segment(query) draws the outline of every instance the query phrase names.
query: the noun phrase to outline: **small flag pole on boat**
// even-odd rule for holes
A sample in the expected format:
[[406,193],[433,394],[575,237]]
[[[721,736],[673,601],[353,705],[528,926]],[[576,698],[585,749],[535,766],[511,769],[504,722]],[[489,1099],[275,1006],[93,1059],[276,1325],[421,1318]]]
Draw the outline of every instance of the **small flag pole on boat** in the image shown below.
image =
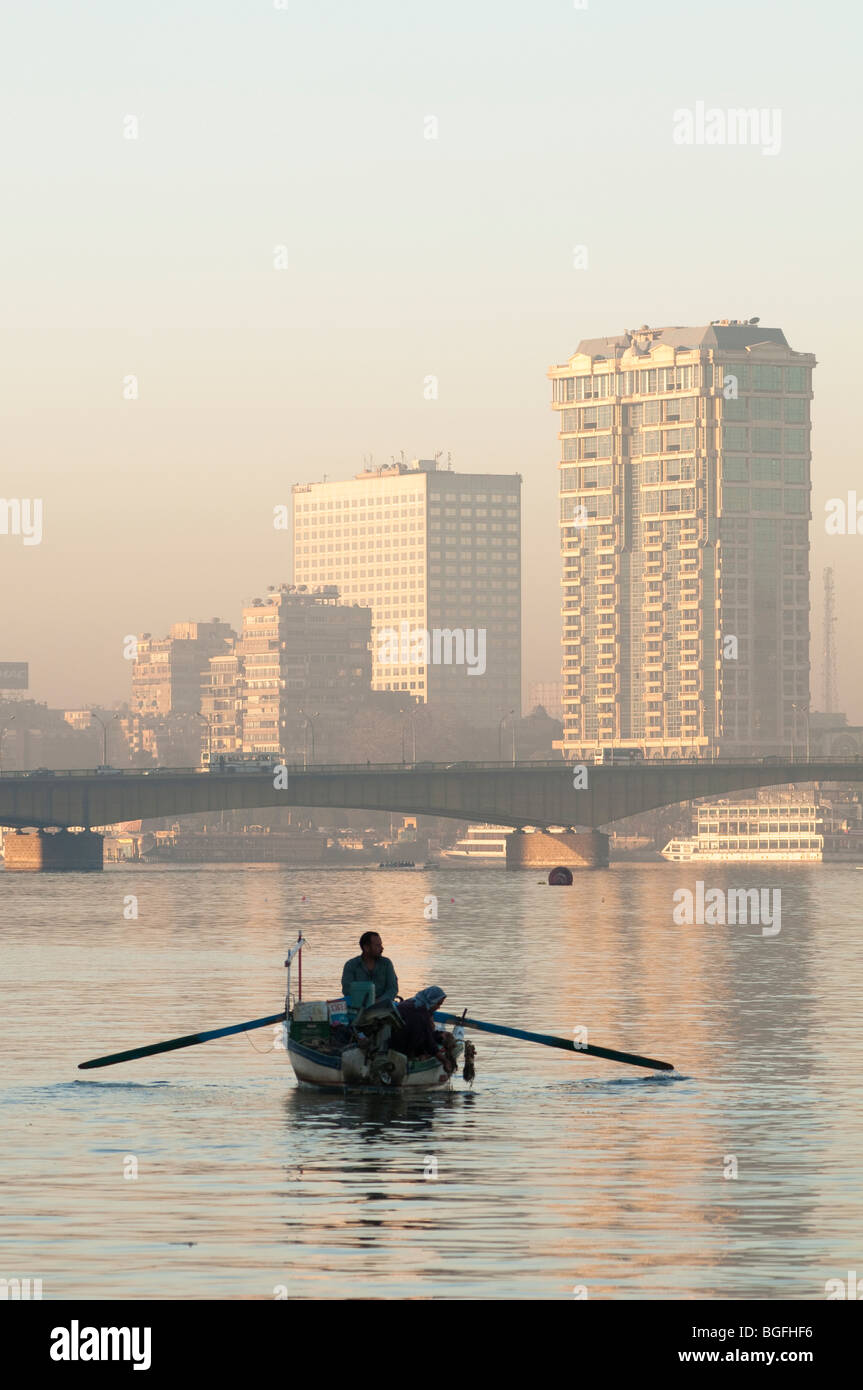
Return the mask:
[[298,1001],[302,996],[301,956],[303,944],[308,944],[300,931],[296,945],[290,949],[285,965],[287,972],[287,977],[285,1007],[285,1035],[284,1042],[287,1047],[287,1037],[291,1004],[290,996],[291,966],[294,957],[298,955]]
[[578,1044],[569,1039],[535,1033],[443,1012],[435,1012],[434,1017],[436,1022],[457,1024],[463,1027],[516,1038],[540,1044],[653,1070],[674,1071],[674,1065],[667,1062],[587,1044]]

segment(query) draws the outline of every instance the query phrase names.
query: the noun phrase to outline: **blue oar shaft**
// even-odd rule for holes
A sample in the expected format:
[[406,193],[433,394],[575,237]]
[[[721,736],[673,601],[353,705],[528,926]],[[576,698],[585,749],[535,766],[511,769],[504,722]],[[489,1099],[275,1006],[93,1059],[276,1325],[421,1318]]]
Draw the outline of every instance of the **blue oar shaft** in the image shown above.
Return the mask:
[[131,1060],[200,1044],[214,1039],[252,1030],[283,1021],[287,1015],[282,1011],[281,1013],[223,1028],[185,1036],[138,1048],[90,1060],[78,1065],[78,1069],[89,1069],[103,1067]]
[[656,1070],[674,1070],[674,1064],[592,1045],[578,1045],[569,1039],[540,1034],[447,1013],[436,1012],[434,1017],[437,1022],[461,1024],[465,1027],[502,1035],[578,1053]]

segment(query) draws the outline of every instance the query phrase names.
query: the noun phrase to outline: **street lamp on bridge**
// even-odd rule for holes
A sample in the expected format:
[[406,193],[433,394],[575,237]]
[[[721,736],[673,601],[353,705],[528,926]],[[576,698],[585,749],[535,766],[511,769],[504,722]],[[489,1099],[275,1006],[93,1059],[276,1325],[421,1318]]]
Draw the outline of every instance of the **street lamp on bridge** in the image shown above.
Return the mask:
[[[108,747],[108,731],[109,725],[91,708],[89,712],[92,718],[96,720],[102,727],[102,765],[107,767],[108,763],[107,751]],[[119,714],[114,714],[113,719],[116,720],[120,717]]]
[[16,717],[13,713],[4,724],[0,725],[0,770],[2,770],[2,743],[4,735],[11,724],[16,718]]
[[[209,764],[211,759],[212,750],[211,731],[211,727],[209,719],[207,715],[198,711],[191,711],[193,716],[204,722],[204,730],[202,730],[202,744],[200,762]],[[206,754],[205,758],[202,756]]]
[[[502,751],[502,737],[503,727],[507,719],[515,713],[514,709],[505,712],[499,722],[498,731],[498,761],[503,762]],[[516,739],[515,722],[513,717],[512,732],[512,764],[515,765],[516,761]]]
[[[304,728],[310,732],[311,738],[311,763],[315,764],[315,732],[313,720],[305,710],[298,709],[297,713],[302,716],[305,722]],[[308,765],[307,750],[308,752],[307,741],[304,732],[303,766],[305,770]],[[319,715],[319,711],[315,711],[314,716],[316,719]]]
[[806,761],[810,762],[810,722],[809,718],[810,706],[809,702],[801,702],[799,703],[792,703],[792,709],[794,712],[794,717],[792,739],[792,761],[794,761],[797,730],[797,717],[800,712],[806,715]]
[[[411,734],[412,738],[412,763],[416,764],[416,729],[414,721],[416,710],[402,708],[399,713],[407,716],[410,721]],[[405,733],[405,726],[402,722],[401,738],[402,763],[406,764]]]

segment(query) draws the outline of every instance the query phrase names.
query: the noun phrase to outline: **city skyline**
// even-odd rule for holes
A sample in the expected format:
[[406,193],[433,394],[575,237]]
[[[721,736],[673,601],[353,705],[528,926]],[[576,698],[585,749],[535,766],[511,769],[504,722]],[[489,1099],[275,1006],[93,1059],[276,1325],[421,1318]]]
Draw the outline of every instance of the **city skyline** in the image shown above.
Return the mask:
[[[817,583],[826,564],[836,571],[840,703],[859,721],[863,662],[850,628],[861,537],[826,533],[824,504],[855,489],[856,233],[859,197],[836,132],[854,126],[853,42],[835,47],[832,80],[809,65],[791,35],[804,20],[813,43],[833,41],[829,14],[786,10],[783,18],[732,2],[694,65],[686,62],[689,8],[672,9],[667,44],[653,44],[655,16],[637,5],[539,8],[479,0],[468,12],[447,0],[427,12],[382,1],[370,15],[346,4],[244,14],[155,3],[134,43],[120,42],[108,6],[53,15],[49,50],[35,14],[15,14],[14,32],[44,60],[32,70],[8,60],[3,94],[21,136],[8,155],[8,190],[17,207],[6,244],[16,270],[4,324],[2,413],[6,450],[2,496],[45,500],[41,545],[0,534],[0,582],[29,602],[4,614],[2,659],[31,661],[31,693],[56,705],[121,699],[127,686],[122,637],[213,613],[234,614],[235,597],[291,576],[291,540],[271,527],[273,506],[289,504],[292,484],[324,476],[350,478],[365,455],[430,457],[443,448],[462,472],[520,472],[524,479],[524,669],[527,680],[553,679],[558,671],[557,476],[544,369],[613,324],[692,323],[757,314],[815,352],[820,361],[813,447],[813,652],[822,647]],[[704,107],[782,109],[778,151],[675,141],[675,111]],[[675,222],[662,215],[657,187],[674,190]],[[700,208],[697,238],[672,229]],[[607,53],[615,52],[615,99],[609,103]],[[620,185],[606,178],[615,163],[627,172]],[[602,138],[586,135],[603,109]],[[32,632],[32,607],[42,616],[39,641]],[[193,46],[207,62],[189,66]]]
[[[126,677],[125,686],[118,689],[115,678],[111,695],[100,689],[92,695],[82,699],[64,698],[65,691],[80,675],[76,663],[76,676],[70,681],[67,675],[59,674],[53,684],[47,683],[43,674],[40,681],[41,662],[34,648],[16,653],[6,660],[29,663],[31,680],[25,696],[58,708],[85,707],[89,705],[116,707],[128,701],[129,694],[131,638],[161,630],[167,635],[172,627],[205,623],[205,619],[186,610],[182,617],[183,605],[181,596],[166,599],[169,617],[163,628],[151,621],[135,633],[127,632],[122,635],[122,668]],[[812,558],[809,582],[811,637],[811,678],[809,704],[814,712],[823,710],[823,575]],[[851,724],[863,723],[863,697],[856,703],[861,717],[854,717],[854,696],[846,697],[843,675],[848,669],[842,658],[849,650],[842,637],[851,621],[846,608],[843,612],[842,592],[839,587],[835,639],[839,671],[839,700],[837,708],[847,714]],[[561,677],[560,657],[557,666],[548,664],[554,659],[545,657],[545,666],[530,666],[525,656],[525,646],[521,644],[522,690],[526,692],[530,684],[559,681]],[[541,615],[547,629],[543,634],[552,648],[560,641],[559,612],[560,577],[552,559],[548,559],[547,568],[556,581],[558,611],[549,611]],[[243,606],[252,600],[249,596],[253,591],[247,585],[243,591],[246,596],[239,599],[234,594],[228,602],[227,611],[241,613]],[[813,512],[811,527],[811,557],[818,551],[818,515]],[[555,532],[559,532],[559,464],[555,468]],[[837,511],[843,516],[846,498],[834,499],[832,514],[835,518]],[[853,545],[855,537],[853,521],[846,523],[848,534],[839,533]],[[399,467],[398,460],[391,456],[391,461],[377,465],[385,472]],[[521,559],[523,569],[528,567],[529,556],[522,536]],[[322,484],[305,484],[293,485],[301,490],[307,487],[328,486],[326,478]],[[292,513],[292,505],[290,501],[278,507],[280,511]],[[87,645],[87,633],[78,633],[77,643]],[[359,475],[353,473],[350,478],[330,481],[348,484]],[[813,448],[813,498],[815,494],[815,452]],[[279,586],[272,582],[260,587],[272,590]],[[834,553],[832,565],[842,572]],[[209,611],[205,597],[200,613]],[[217,606],[214,598],[209,605],[210,610]],[[341,594],[344,600],[351,601],[349,594]],[[848,499],[848,507],[853,507],[853,497]],[[524,708],[527,713],[527,697],[525,693]],[[281,535],[289,528],[281,527]],[[364,466],[370,466],[368,456]],[[296,561],[291,568],[296,573]],[[863,535],[863,522],[859,530]]]

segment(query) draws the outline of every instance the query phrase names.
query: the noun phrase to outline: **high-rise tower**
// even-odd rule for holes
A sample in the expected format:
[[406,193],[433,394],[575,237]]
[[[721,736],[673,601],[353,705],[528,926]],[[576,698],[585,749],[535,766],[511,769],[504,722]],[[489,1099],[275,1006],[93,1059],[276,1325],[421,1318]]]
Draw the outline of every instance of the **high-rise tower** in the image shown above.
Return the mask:
[[705,327],[639,328],[615,337],[583,340],[569,362],[549,369],[561,438],[560,480],[563,611],[564,753],[588,757],[598,745],[636,745],[652,756],[733,755],[788,749],[793,739],[796,706],[809,699],[809,407],[814,356],[792,351],[781,330],[760,327],[757,320],[718,320]]

